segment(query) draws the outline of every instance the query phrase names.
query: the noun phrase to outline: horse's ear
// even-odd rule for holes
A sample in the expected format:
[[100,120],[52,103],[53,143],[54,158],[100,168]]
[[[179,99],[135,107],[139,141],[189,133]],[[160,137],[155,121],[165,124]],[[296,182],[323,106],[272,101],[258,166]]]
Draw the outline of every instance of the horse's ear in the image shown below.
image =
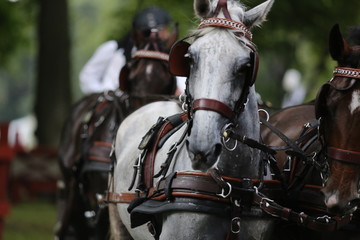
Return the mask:
[[256,26],[258,26],[267,19],[266,18],[266,17],[270,10],[274,2],[274,0],[267,0],[267,1],[245,12],[244,20],[244,24],[249,28]]
[[209,16],[210,14],[211,8],[211,4],[210,0],[194,0],[194,11],[197,16],[201,18],[205,18]]
[[177,40],[179,36],[178,23],[176,23],[173,31],[169,37],[166,41],[165,46],[167,50],[170,50],[172,46]]
[[329,51],[331,56],[334,60],[339,61],[350,52],[350,48],[347,42],[343,38],[338,24],[335,24],[332,28],[329,35]]

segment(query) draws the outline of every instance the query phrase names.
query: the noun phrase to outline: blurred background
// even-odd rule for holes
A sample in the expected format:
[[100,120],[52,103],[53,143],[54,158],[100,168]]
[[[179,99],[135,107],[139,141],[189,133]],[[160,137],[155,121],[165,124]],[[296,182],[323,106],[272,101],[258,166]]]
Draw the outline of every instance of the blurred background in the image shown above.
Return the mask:
[[[188,31],[196,27],[198,22],[193,14],[192,0],[173,1],[165,0],[134,0],[130,1],[100,0],[56,0],[1,0],[0,5],[0,122],[1,126],[0,145],[0,239],[11,240],[19,239],[38,240],[51,238],[56,216],[55,204],[56,192],[56,181],[59,177],[56,160],[56,152],[62,125],[73,103],[82,97],[78,79],[79,71],[100,44],[111,39],[121,39],[131,27],[131,20],[138,10],[151,5],[157,5],[169,11],[174,20],[180,24],[180,37],[186,36]],[[313,100],[320,86],[332,77],[332,70],[336,64],[328,55],[328,34],[332,26],[337,23],[345,37],[348,28],[360,24],[360,1],[356,0],[294,0],[288,1],[276,0],[274,5],[263,27],[253,30],[254,42],[258,48],[260,56],[260,67],[256,87],[263,101],[275,108],[284,106],[283,100],[290,97],[290,92],[301,89],[297,99],[298,103]],[[261,0],[242,0],[244,4],[250,8],[264,2]]]

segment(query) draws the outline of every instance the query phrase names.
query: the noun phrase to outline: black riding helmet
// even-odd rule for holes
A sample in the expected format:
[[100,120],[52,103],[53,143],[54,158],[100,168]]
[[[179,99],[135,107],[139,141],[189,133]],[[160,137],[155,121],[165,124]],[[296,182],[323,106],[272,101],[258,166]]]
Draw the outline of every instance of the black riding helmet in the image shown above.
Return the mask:
[[160,28],[169,24],[172,20],[169,14],[163,9],[159,7],[155,6],[151,6],[140,11],[135,15],[133,22],[133,28],[142,31],[148,31],[155,28]]

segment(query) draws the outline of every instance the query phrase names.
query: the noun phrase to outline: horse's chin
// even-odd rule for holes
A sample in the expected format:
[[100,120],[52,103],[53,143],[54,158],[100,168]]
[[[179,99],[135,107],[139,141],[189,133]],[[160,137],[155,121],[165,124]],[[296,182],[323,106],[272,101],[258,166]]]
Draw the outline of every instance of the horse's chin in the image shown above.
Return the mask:
[[210,158],[202,157],[198,155],[194,154],[189,154],[193,156],[190,157],[192,163],[192,167],[194,170],[198,170],[203,172],[207,172],[207,171],[215,166],[217,162],[219,157],[212,157]]

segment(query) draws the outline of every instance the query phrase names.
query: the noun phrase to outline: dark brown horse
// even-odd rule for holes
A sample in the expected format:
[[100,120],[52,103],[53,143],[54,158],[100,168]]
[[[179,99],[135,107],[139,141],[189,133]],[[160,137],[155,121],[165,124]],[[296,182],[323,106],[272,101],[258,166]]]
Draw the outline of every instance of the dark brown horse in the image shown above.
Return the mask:
[[134,42],[138,50],[122,70],[119,78],[120,84],[120,89],[86,96],[74,105],[64,127],[59,150],[59,162],[63,177],[64,186],[59,199],[64,206],[59,214],[59,221],[56,236],[60,239],[107,239],[109,232],[109,224],[107,207],[99,205],[99,198],[107,189],[108,174],[112,166],[110,155],[114,138],[118,127],[125,117],[138,108],[153,101],[168,99],[174,95],[176,88],[176,79],[168,72],[168,52],[178,36],[177,28],[173,33],[160,29],[145,37],[142,32],[134,32]]
[[[269,122],[297,146],[293,147],[283,141],[271,130],[263,125],[262,136],[265,143],[272,146],[278,146],[288,145],[287,150],[279,151],[276,155],[278,166],[282,171],[282,176],[288,196],[289,206],[298,210],[314,214],[345,215],[354,212],[359,201],[360,151],[360,126],[359,122],[360,116],[360,46],[350,47],[341,35],[338,25],[335,25],[330,33],[329,48],[331,56],[338,64],[334,71],[333,78],[321,87],[315,102],[307,104],[284,109],[272,115]],[[360,239],[359,225],[356,211],[353,221],[339,230],[327,233],[297,227],[297,224],[283,223],[277,226],[274,239]],[[311,135],[313,139],[300,137],[313,129],[319,133]],[[330,225],[331,221],[329,217],[324,223]]]

